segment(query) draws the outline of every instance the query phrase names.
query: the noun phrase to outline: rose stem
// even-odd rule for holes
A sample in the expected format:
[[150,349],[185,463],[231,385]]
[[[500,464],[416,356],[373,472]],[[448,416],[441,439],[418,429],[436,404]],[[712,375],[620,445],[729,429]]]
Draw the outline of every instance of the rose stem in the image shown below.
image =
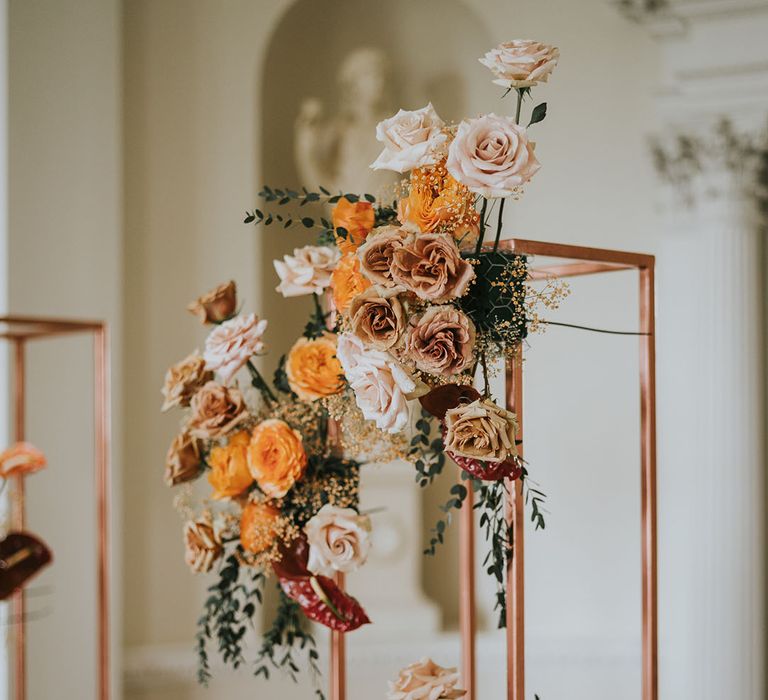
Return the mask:
[[499,208],[497,223],[497,228],[493,251],[496,252],[498,248],[500,237],[502,231],[503,219],[503,215],[504,207],[506,199],[501,197]]
[[475,252],[476,255],[480,253],[481,251],[483,241],[485,232],[485,216],[488,202],[487,198],[483,197],[483,203],[481,208],[480,219],[480,232]]
[[251,374],[253,381],[253,386],[259,390],[268,404],[276,403],[277,399],[271,390],[259,371],[249,359],[247,362],[247,366]]
[[520,117],[523,97],[525,90],[524,88],[519,88],[517,91],[518,94],[516,110],[515,122],[519,125],[520,121]]
[[490,392],[488,371],[487,362],[485,351],[481,352],[481,364],[483,372],[484,386],[484,394],[485,398],[490,398]]

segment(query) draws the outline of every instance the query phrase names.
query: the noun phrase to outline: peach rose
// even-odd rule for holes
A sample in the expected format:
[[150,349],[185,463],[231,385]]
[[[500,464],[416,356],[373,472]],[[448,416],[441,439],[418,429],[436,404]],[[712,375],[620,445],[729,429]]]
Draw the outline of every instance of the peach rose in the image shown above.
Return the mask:
[[276,259],[273,264],[281,281],[276,290],[285,297],[291,297],[309,294],[320,294],[330,285],[332,273],[340,257],[339,249],[328,246],[309,246],[295,249],[292,255],[285,255],[282,261]]
[[204,356],[206,363],[206,369],[218,372],[225,383],[229,383],[237,372],[241,368],[255,355],[263,352],[265,347],[262,338],[267,326],[267,321],[259,318],[256,314],[243,315],[224,322],[213,329],[206,340]]
[[214,381],[208,381],[193,397],[190,404],[192,413],[187,427],[194,436],[202,438],[216,438],[221,437],[248,418],[248,414],[243,397],[240,391],[235,388],[228,388]]
[[334,306],[339,313],[345,314],[354,298],[360,293],[371,286],[371,282],[362,275],[360,261],[355,253],[348,253],[342,257],[331,277],[331,287]]
[[197,520],[189,521],[184,525],[185,553],[185,561],[194,573],[204,573],[210,571],[214,563],[223,555],[223,547],[219,533],[215,529],[210,517],[204,517]]
[[371,169],[385,169],[403,173],[412,169],[436,163],[444,156],[448,136],[444,129],[445,124],[436,113],[430,102],[425,108],[411,111],[400,109],[396,115],[379,123],[376,129],[376,139],[384,144],[384,149],[375,162],[371,165]]
[[213,373],[205,369],[205,359],[196,352],[191,354],[178,363],[169,368],[165,376],[163,390],[164,402],[161,410],[166,411],[175,406],[188,406],[193,394],[204,384],[213,378]]
[[513,118],[490,114],[461,122],[449,150],[447,169],[454,178],[468,187],[471,191],[487,197],[506,197],[512,195],[532,178],[541,167],[534,154],[533,144],[529,141],[525,127],[516,124]]
[[389,691],[387,695],[387,700],[453,700],[463,697],[467,691],[455,687],[459,682],[459,675],[455,668],[444,668],[436,664],[430,658],[424,658],[420,662],[412,664],[401,670],[398,679],[394,682],[389,682]]
[[535,86],[540,82],[547,82],[559,59],[559,50],[552,46],[536,41],[528,40],[513,40],[502,44],[486,53],[484,57],[479,59],[480,63],[489,68],[496,77],[493,82],[506,88],[519,88]]
[[0,478],[6,478],[17,476],[28,475],[41,470],[47,466],[47,461],[44,453],[31,444],[26,442],[18,442],[0,454]]
[[173,486],[196,479],[200,474],[203,468],[203,464],[201,456],[201,445],[200,440],[191,435],[188,431],[185,430],[175,437],[166,455],[165,473],[164,478],[168,486]]
[[215,288],[188,305],[188,310],[198,316],[202,323],[219,323],[232,317],[236,312],[237,306],[236,285],[234,280]]
[[366,201],[360,201],[353,203],[342,196],[332,211],[332,221],[334,230],[341,228],[346,231],[345,237],[336,233],[336,244],[343,254],[354,252],[365,239],[375,225],[375,214],[372,204]]
[[413,239],[413,234],[405,229],[394,226],[384,226],[374,230],[363,245],[358,249],[357,253],[361,266],[362,274],[374,283],[386,287],[395,286],[391,270],[394,251]]
[[331,576],[336,572],[348,573],[357,569],[365,563],[370,549],[370,535],[371,527],[370,518],[350,508],[341,508],[327,503],[307,522],[304,528],[309,546],[309,555],[307,567],[313,573]]
[[282,498],[303,474],[308,462],[300,433],[280,419],[268,419],[260,423],[253,429],[248,449],[248,464],[251,474],[264,494],[271,498]]
[[406,356],[414,362],[417,368],[427,373],[445,376],[454,375],[471,366],[476,333],[474,323],[461,311],[450,305],[443,306],[431,306],[420,316],[412,320],[405,337],[404,349]]
[[285,368],[291,390],[303,401],[312,401],[338,393],[343,385],[341,380],[342,368],[336,356],[336,342],[334,333],[327,333],[320,337],[312,339],[304,337],[299,338],[288,353]]
[[254,481],[248,466],[248,448],[250,437],[247,431],[240,431],[231,436],[227,445],[214,447],[209,454],[208,461],[210,468],[208,480],[214,490],[213,499],[225,499],[237,497],[247,490]]
[[399,287],[386,288],[375,285],[369,288],[355,298],[352,302],[349,309],[349,315],[353,332],[360,338],[369,345],[380,350],[388,350],[399,342],[405,327],[405,313],[401,301],[397,295],[405,290]]
[[456,244],[450,235],[437,233],[429,233],[418,236],[407,244],[395,250],[393,255],[392,270],[393,280],[421,298],[438,304],[464,295],[475,275],[472,265],[462,258]]
[[273,506],[266,503],[248,502],[243,509],[240,522],[240,539],[244,550],[257,554],[269,549],[274,543],[277,533],[277,528],[280,517],[280,511]]
[[478,399],[468,404],[464,404],[448,410],[445,415],[445,431],[444,442],[446,451],[461,457],[466,457],[491,462],[502,462],[517,455],[515,440],[517,425],[515,414],[501,408],[488,399]]

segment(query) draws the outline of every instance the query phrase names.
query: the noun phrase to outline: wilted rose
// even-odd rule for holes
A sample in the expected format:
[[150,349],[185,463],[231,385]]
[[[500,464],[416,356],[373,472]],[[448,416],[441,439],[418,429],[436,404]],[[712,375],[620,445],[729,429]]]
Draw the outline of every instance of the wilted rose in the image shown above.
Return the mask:
[[331,275],[341,256],[338,248],[327,246],[310,246],[294,249],[293,255],[285,255],[282,261],[274,260],[274,267],[281,281],[276,290],[285,297],[291,297],[309,294],[320,294],[330,285]]
[[533,40],[513,40],[501,44],[488,52],[479,61],[491,70],[496,77],[494,83],[507,88],[519,88],[535,86],[540,82],[546,82],[559,61],[559,50],[552,46]]
[[169,486],[173,486],[196,479],[200,474],[203,468],[200,440],[185,430],[175,437],[166,455],[165,472],[165,481]]
[[370,535],[371,527],[370,518],[350,508],[341,508],[327,503],[308,521],[304,528],[309,547],[308,569],[313,573],[332,576],[335,571],[347,573],[354,571],[365,563],[370,549]]
[[396,115],[379,123],[376,129],[376,139],[384,144],[384,149],[375,162],[371,164],[371,168],[392,170],[402,173],[423,166],[435,164],[443,157],[448,136],[444,129],[445,123],[439,118],[431,103],[422,109],[410,111],[400,109]]
[[459,674],[455,668],[444,668],[436,664],[430,658],[424,658],[420,662],[412,664],[401,670],[398,679],[394,682],[389,682],[389,691],[387,695],[387,700],[453,700],[463,697],[467,691],[456,687],[459,682]]
[[445,376],[454,375],[469,367],[472,361],[476,333],[474,324],[466,314],[450,305],[431,306],[417,318],[412,319],[405,337],[404,349],[406,356],[416,364],[417,368],[427,373]]
[[456,244],[450,235],[438,233],[428,233],[416,237],[393,252],[392,273],[394,281],[414,293],[420,298],[437,303],[442,303],[464,295],[475,275],[472,265],[462,258]]
[[166,373],[162,393],[165,399],[161,411],[166,411],[175,406],[188,406],[193,395],[200,387],[213,378],[213,372],[206,371],[204,358],[196,352],[191,354],[178,363],[169,368]]
[[352,302],[349,309],[349,314],[352,330],[358,337],[372,347],[383,350],[388,350],[398,343],[405,327],[405,315],[403,306],[398,296],[404,289],[396,287],[387,289],[379,286],[372,286],[357,296]]
[[447,169],[454,178],[468,187],[471,191],[489,198],[510,196],[533,177],[541,166],[535,156],[533,145],[528,139],[526,128],[516,124],[513,118],[489,114],[478,118],[461,122],[449,150]]
[[492,462],[501,462],[517,454],[515,439],[517,428],[516,418],[514,414],[501,408],[488,399],[479,399],[471,403],[460,405],[447,411],[445,415],[445,431],[444,442],[446,451],[461,456]]
[[188,426],[191,433],[197,437],[206,438],[216,438],[221,437],[248,418],[248,412],[241,392],[235,388],[228,388],[214,381],[208,381],[193,397],[191,403],[192,414]]
[[244,366],[252,356],[263,352],[265,346],[262,339],[267,326],[267,321],[259,318],[256,314],[248,314],[223,322],[212,330],[206,341],[204,356],[206,363],[206,369],[218,372],[225,383],[229,383],[240,368]]
[[374,230],[365,243],[359,249],[357,253],[360,261],[363,274],[374,283],[386,287],[395,286],[391,271],[394,252],[413,238],[413,234],[405,229],[394,226],[384,226]]
[[188,305],[188,310],[198,316],[202,323],[219,323],[232,317],[236,312],[237,306],[236,285],[234,281],[230,281],[215,288]]
[[204,517],[196,520],[188,521],[184,527],[185,551],[185,561],[194,573],[204,573],[210,571],[214,563],[223,555],[223,547],[220,536],[215,529],[210,517]]

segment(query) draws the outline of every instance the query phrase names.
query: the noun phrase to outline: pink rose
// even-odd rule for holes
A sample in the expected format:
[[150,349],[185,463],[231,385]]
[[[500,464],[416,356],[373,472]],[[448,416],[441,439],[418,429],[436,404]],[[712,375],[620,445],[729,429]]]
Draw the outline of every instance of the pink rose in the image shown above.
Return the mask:
[[559,59],[559,50],[549,45],[530,40],[513,40],[503,43],[486,53],[479,61],[491,70],[496,77],[493,83],[509,88],[519,88],[535,86],[540,82],[547,82]]
[[426,233],[418,236],[402,246],[394,250],[391,270],[394,281],[424,300],[441,303],[464,295],[475,275],[472,265],[461,257],[458,247],[450,234],[436,233]]
[[401,110],[394,116],[379,123],[376,130],[376,139],[384,144],[384,150],[370,167],[374,169],[385,169],[403,173],[412,169],[436,164],[444,155],[448,137],[444,130],[445,125],[430,103],[422,109],[411,111]]
[[444,668],[436,664],[430,658],[424,658],[420,662],[412,664],[401,670],[398,679],[394,682],[389,682],[389,691],[387,695],[387,700],[453,700],[463,697],[467,691],[456,687],[459,682],[459,675],[455,668]]
[[221,376],[225,383],[229,383],[239,369],[244,366],[251,357],[262,352],[265,346],[261,339],[268,323],[254,314],[239,316],[223,323],[213,329],[206,340],[204,356],[206,363],[206,369],[218,372]]
[[365,563],[371,546],[370,536],[371,528],[370,518],[350,508],[343,508],[326,503],[306,524],[304,528],[309,547],[308,569],[313,573],[331,576],[337,571],[348,573],[357,569]]
[[419,317],[411,321],[411,325],[406,335],[404,349],[405,355],[415,363],[417,368],[427,373],[445,376],[455,375],[470,366],[473,359],[473,351],[476,333],[474,324],[464,313],[450,305],[443,306],[431,306]]
[[446,167],[452,176],[471,190],[486,197],[506,197],[512,195],[522,186],[530,180],[541,167],[534,154],[533,145],[528,139],[525,127],[517,125],[512,118],[489,114],[478,118],[461,122],[450,148]]
[[337,247],[323,246],[306,246],[295,249],[293,255],[285,255],[283,261],[275,260],[273,264],[281,281],[276,290],[285,297],[291,297],[313,293],[320,294],[330,285],[331,275],[340,258],[340,253]]
[[387,287],[395,286],[392,276],[391,268],[394,251],[413,239],[414,235],[405,229],[394,226],[385,226],[376,229],[371,233],[364,244],[358,249],[357,254],[359,258],[362,272],[366,278],[377,284]]

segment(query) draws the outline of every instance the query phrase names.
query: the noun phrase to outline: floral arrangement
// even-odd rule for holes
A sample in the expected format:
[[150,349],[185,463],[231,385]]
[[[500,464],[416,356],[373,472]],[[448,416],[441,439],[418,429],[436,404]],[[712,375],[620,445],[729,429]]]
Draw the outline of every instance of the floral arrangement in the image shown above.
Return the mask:
[[[183,424],[166,457],[166,482],[173,487],[206,476],[211,496],[196,504],[190,488],[184,488],[175,503],[183,515],[187,563],[196,572],[218,571],[198,626],[199,680],[210,677],[209,644],[213,640],[225,662],[237,667],[246,662],[243,637],[269,578],[275,577],[279,590],[278,611],[256,654],[254,674],[268,677],[274,667],[298,674],[297,650],[306,649],[311,669],[318,674],[318,655],[307,619],[345,633],[370,622],[362,605],[343,591],[341,576],[364,564],[370,548],[371,519],[359,510],[359,471],[363,462],[405,459],[413,464],[418,485],[428,487],[451,459],[461,470],[426,552],[434,554],[452,517],[472,488],[489,545],[485,564],[498,583],[499,625],[504,625],[504,570],[511,553],[510,526],[504,516],[504,497],[510,481],[523,479],[536,526],[544,528],[543,492],[530,487],[527,467],[517,452],[517,418],[492,398],[489,381],[495,365],[512,360],[522,340],[539,325],[539,308],[556,308],[568,290],[555,279],[536,289],[528,282],[527,259],[499,249],[505,200],[518,198],[540,167],[521,114],[532,87],[548,79],[558,60],[558,49],[537,42],[512,40],[480,58],[504,88],[517,97],[514,117],[489,114],[447,125],[430,104],[416,111],[401,111],[377,125],[376,137],[384,147],[371,168],[393,170],[406,176],[390,197],[264,187],[260,194],[266,205],[247,213],[244,222],[317,231],[318,244],[302,246],[274,263],[283,297],[310,296],[313,308],[303,333],[281,360],[271,383],[262,376],[253,359],[265,353],[266,320],[239,311],[234,282],[222,285],[188,307],[211,328],[202,354],[195,352],[167,371],[163,409],[186,408]],[[426,660],[404,670],[388,697],[407,700],[461,697],[456,673]],[[546,117],[545,102],[531,109],[528,128]],[[493,244],[485,242],[497,211]],[[330,219],[312,213],[330,205]]]

